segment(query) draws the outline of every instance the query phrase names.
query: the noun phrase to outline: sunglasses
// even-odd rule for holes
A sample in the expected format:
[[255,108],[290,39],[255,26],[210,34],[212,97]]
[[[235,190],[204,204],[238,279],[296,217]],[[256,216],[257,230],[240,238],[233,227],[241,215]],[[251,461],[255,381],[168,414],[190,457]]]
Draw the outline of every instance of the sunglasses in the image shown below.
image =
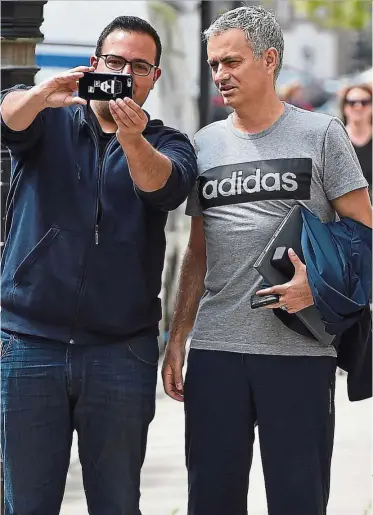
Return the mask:
[[346,98],[345,103],[347,105],[353,107],[355,107],[356,104],[360,104],[363,107],[367,106],[371,104],[372,104],[372,99],[365,99],[347,100]]

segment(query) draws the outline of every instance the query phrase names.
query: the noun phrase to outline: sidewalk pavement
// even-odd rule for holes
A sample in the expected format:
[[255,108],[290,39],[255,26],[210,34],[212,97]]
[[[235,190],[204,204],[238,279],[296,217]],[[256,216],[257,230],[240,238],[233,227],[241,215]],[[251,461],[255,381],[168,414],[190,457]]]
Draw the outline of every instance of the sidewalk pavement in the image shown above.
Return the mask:
[[[372,502],[372,485],[371,480],[372,466],[373,432],[371,400],[354,403],[348,401],[346,389],[346,376],[337,376],[336,399],[336,427],[332,473],[331,492],[328,515],[373,515]],[[184,420],[183,405],[170,399],[164,395],[160,376],[157,391],[157,411],[149,432],[148,449],[142,475],[142,496],[141,505],[142,515],[186,515],[187,492],[186,475],[184,464]],[[66,491],[61,515],[88,515],[81,478],[81,470],[78,458],[76,440],[74,440]],[[250,515],[267,515],[265,493],[258,442],[256,437],[253,463],[250,477],[249,508]]]

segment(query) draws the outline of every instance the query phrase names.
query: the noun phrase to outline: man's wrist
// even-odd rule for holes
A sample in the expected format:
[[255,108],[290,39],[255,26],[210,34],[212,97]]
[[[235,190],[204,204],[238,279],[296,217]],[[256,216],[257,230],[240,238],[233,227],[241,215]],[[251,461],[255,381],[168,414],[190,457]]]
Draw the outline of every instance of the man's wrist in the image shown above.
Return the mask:
[[179,349],[184,350],[186,346],[186,342],[188,337],[188,335],[174,334],[170,332],[167,345],[168,347],[172,347],[174,349]]
[[131,136],[127,134],[123,135],[119,134],[117,137],[118,141],[123,149],[127,153],[134,151],[137,153],[141,153],[141,145],[142,147],[144,141],[146,141],[142,135],[142,134],[131,135]]
[[46,108],[47,104],[45,96],[39,86],[34,86],[29,90],[27,91],[25,96],[26,96],[27,101],[32,103],[33,107],[40,112]]

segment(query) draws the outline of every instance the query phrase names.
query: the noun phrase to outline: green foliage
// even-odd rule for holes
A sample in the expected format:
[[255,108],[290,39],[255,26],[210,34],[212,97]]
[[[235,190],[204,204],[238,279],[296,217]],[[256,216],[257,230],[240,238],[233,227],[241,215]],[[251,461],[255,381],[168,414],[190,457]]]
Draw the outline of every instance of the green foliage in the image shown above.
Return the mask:
[[371,515],[372,513],[372,502],[369,502],[369,504],[365,511],[364,510],[364,515]]
[[372,4],[371,0],[291,0],[297,11],[305,14],[308,19],[321,25],[326,28],[342,28],[356,30],[362,30],[368,25],[372,15]]
[[171,24],[175,22],[177,18],[177,15],[174,8],[166,2],[163,2],[159,0],[151,0],[149,4],[150,9],[155,13],[159,15],[161,19],[165,21],[166,23]]

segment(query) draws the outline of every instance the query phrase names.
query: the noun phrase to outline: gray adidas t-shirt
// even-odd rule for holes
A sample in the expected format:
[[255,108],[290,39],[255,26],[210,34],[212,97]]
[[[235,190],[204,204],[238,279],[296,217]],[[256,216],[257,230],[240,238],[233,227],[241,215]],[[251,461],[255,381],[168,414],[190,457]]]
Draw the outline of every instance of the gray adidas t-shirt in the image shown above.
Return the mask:
[[250,296],[260,288],[262,278],[253,268],[253,264],[290,208],[297,202],[301,202],[324,221],[334,220],[335,214],[329,201],[350,191],[367,186],[355,153],[342,124],[339,120],[323,114],[313,113],[285,104],[285,109],[280,119],[268,129],[258,134],[245,134],[234,128],[231,114],[226,120],[213,123],[199,131],[194,138],[199,167],[199,175],[195,191],[189,196],[186,213],[191,216],[203,215],[207,253],[207,272],[205,280],[205,292],[201,300],[192,334],[191,348],[220,350],[255,354],[335,356],[334,348],[291,331],[269,310],[250,310]]

